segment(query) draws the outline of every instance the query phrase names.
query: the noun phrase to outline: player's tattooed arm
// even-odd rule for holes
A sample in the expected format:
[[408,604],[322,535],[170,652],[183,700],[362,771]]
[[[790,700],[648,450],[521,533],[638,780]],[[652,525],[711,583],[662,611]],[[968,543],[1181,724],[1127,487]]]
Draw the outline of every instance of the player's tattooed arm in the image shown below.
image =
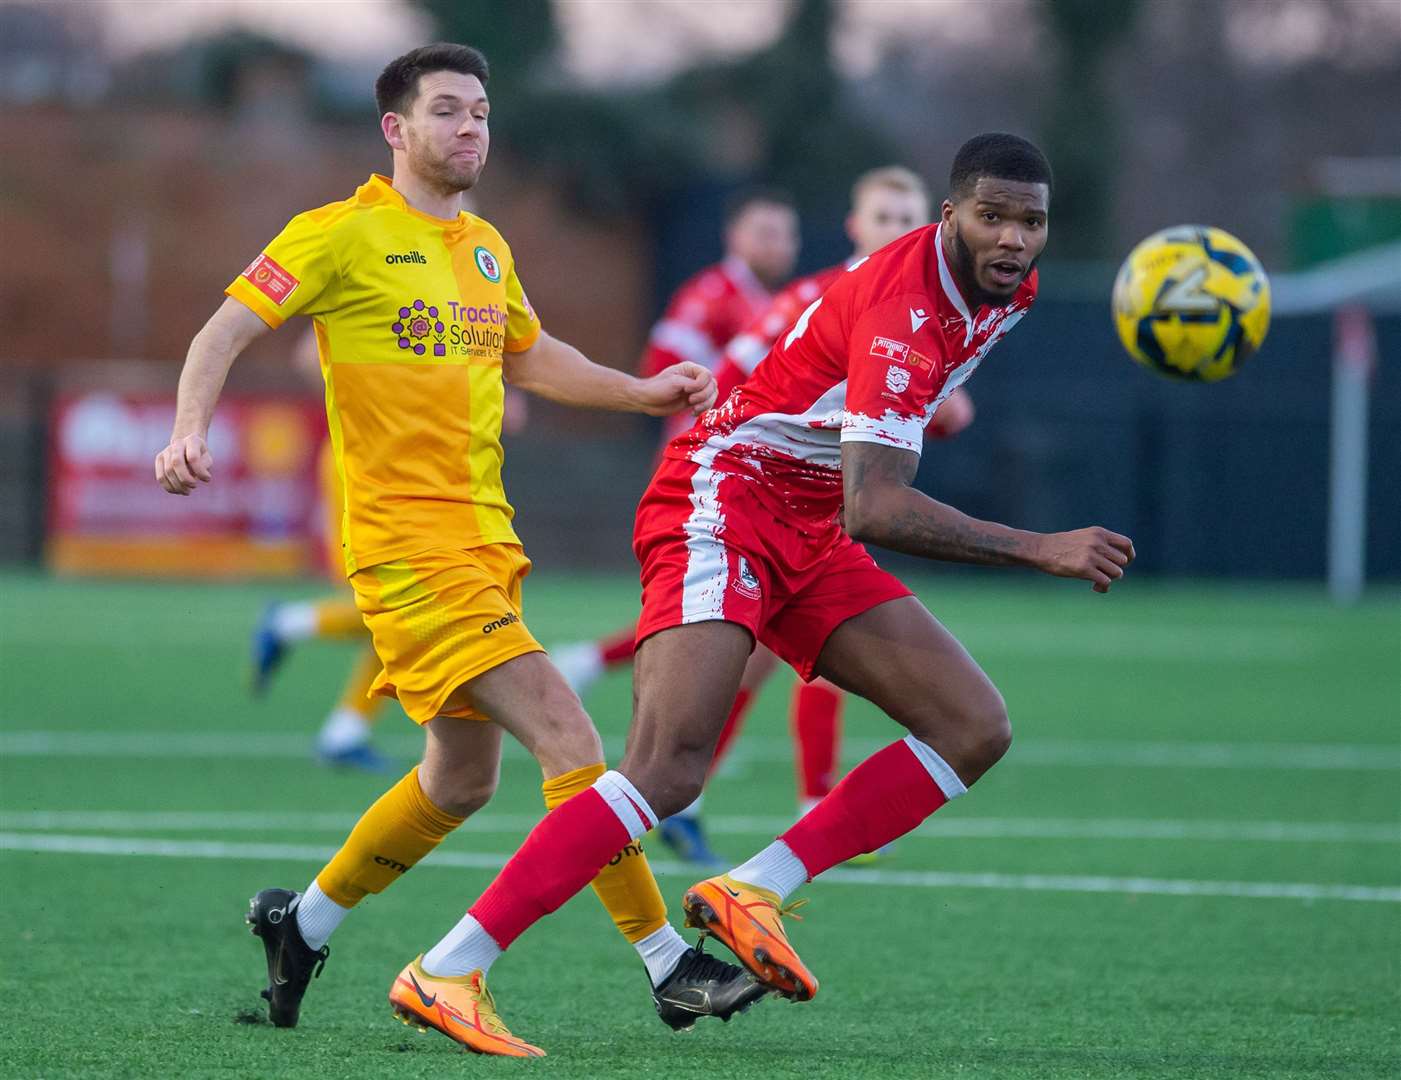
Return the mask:
[[1035,533],[975,519],[912,488],[919,459],[913,452],[875,443],[848,442],[842,445],[845,526],[852,538],[905,553],[945,561],[1005,566],[1028,566],[1056,576],[1089,579],[1097,592],[1106,592],[1135,555],[1130,539],[1098,527],[1054,534]]

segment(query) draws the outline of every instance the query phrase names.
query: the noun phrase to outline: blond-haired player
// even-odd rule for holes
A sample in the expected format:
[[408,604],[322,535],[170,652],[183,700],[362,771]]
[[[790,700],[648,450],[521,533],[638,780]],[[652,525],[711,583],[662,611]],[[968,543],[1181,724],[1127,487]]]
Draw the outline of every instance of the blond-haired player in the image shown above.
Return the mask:
[[[172,441],[155,459],[155,475],[168,492],[187,495],[215,477],[205,435],[228,368],[248,344],[295,313],[312,315],[317,331],[331,438],[345,491],[342,537],[346,571],[383,668],[374,688],[396,698],[427,735],[423,761],[372,806],[304,892],[266,888],[254,898],[247,918],[266,948],[270,1018],[279,1026],[295,1025],[305,989],[326,958],[328,937],[357,901],[392,884],[489,799],[497,782],[502,732],[517,738],[541,764],[546,806],[558,806],[606,775],[598,732],[522,620],[521,586],[531,566],[514,532],[501,480],[503,380],[563,403],[664,415],[688,408],[701,413],[715,401],[713,376],[695,363],[679,363],[645,380],[597,364],[544,331],[524,292],[510,249],[492,225],[461,210],[461,193],[475,184],[487,157],[489,139],[486,58],[468,46],[437,43],[391,61],[375,84],[383,134],[393,153],[393,177],[373,175],[352,197],[297,216],[228,287],[229,297],[193,341],[181,377]],[[742,972],[687,945],[672,926],[640,846],[628,843],[594,879],[598,895],[646,965],[658,1013],[672,1028],[689,1027],[699,1014],[726,1017],[764,992]],[[434,1027],[476,1052],[537,1057],[544,1052],[512,1036],[496,1014],[482,975],[494,956],[467,915],[434,946],[406,966],[390,991],[393,1006],[406,1020]]]

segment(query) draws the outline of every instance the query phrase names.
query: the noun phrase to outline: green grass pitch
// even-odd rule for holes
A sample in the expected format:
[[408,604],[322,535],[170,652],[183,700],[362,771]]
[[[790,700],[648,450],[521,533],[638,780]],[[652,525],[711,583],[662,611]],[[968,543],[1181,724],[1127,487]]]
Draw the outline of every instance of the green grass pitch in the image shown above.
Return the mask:
[[[793,939],[824,984],[812,1004],[766,1001],[734,1022],[673,1036],[653,1017],[641,967],[587,891],[525,936],[493,970],[492,984],[506,1021],[551,1056],[525,1065],[465,1056],[437,1034],[419,1035],[393,1021],[384,996],[395,971],[452,925],[539,814],[538,770],[511,747],[497,800],[427,862],[346,920],[295,1031],[274,1030],[261,1018],[262,950],[240,921],[247,897],[268,884],[302,888],[360,811],[393,780],[325,770],[310,761],[311,736],[338,689],[350,655],[345,646],[309,643],[292,656],[267,701],[250,702],[243,687],[247,631],[277,587],[61,582],[17,573],[0,578],[4,710],[0,733],[0,969],[7,1005],[0,1075],[22,1077],[433,1077],[530,1072],[540,1077],[961,1077],[1014,1078],[1395,1076],[1401,1073],[1401,613],[1394,590],[1340,612],[1313,590],[1126,583],[1104,598],[1077,584],[994,573],[919,579],[918,593],[972,650],[1006,694],[1017,735],[1010,756],[968,795],[901,842],[888,862],[815,883]],[[792,812],[795,792],[785,719],[791,674],[779,673],[707,799],[717,847],[737,860],[766,842]],[[549,643],[614,629],[633,614],[635,580],[539,573],[526,584],[527,621]],[[628,719],[628,676],[608,675],[585,699],[616,760]],[[847,705],[847,765],[899,733],[868,705]],[[395,708],[380,727],[380,743],[409,763],[417,733]],[[666,896],[674,904],[692,876],[650,843]]]

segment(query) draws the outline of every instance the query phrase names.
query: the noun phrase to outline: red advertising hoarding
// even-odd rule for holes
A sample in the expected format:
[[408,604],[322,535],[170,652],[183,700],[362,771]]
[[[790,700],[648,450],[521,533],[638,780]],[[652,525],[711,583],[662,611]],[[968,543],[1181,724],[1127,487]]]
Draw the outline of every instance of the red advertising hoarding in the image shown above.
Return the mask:
[[324,416],[315,402],[267,396],[232,396],[222,400],[209,433],[215,480],[185,498],[166,493],[154,480],[153,457],[167,444],[176,403],[172,395],[96,392],[64,395],[55,402],[50,424],[47,561],[57,572],[214,577],[303,573],[316,566],[319,513],[315,455],[326,430]]

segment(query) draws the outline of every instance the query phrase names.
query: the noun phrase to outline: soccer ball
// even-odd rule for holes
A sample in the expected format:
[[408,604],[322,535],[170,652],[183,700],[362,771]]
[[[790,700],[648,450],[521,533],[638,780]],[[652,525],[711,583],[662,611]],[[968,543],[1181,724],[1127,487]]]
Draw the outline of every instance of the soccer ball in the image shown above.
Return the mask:
[[1138,244],[1123,262],[1114,285],[1112,306],[1115,323],[1123,345],[1136,362],[1160,374],[1186,380],[1213,382],[1229,377],[1261,346],[1271,318],[1269,280],[1253,253],[1237,238],[1216,227],[1185,225],[1159,231]]

